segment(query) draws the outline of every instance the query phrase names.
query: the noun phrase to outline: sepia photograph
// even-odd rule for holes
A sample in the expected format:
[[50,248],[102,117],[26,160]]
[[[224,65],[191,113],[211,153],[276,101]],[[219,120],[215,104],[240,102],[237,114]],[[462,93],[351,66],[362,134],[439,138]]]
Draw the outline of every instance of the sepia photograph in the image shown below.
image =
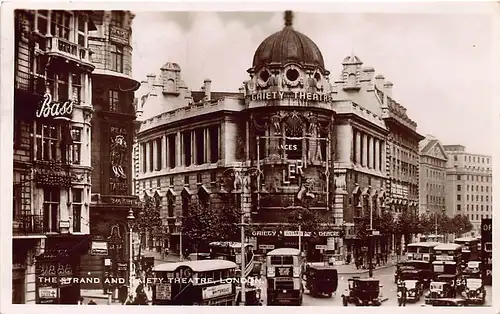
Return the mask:
[[470,10],[462,10],[460,3],[450,3],[447,10],[419,11],[416,3],[404,12],[364,11],[302,10],[291,7],[229,10],[220,5],[208,10],[171,10],[136,3],[133,10],[116,3],[107,10],[88,7],[27,6],[10,9],[10,37],[12,58],[8,63],[13,74],[8,80],[12,98],[2,98],[2,123],[8,123],[12,133],[2,133],[4,160],[11,176],[2,178],[3,218],[9,234],[2,233],[2,241],[11,242],[12,261],[7,270],[12,287],[11,304],[40,305],[248,306],[407,307],[492,307],[493,125],[493,65],[500,56],[495,51],[495,3]]

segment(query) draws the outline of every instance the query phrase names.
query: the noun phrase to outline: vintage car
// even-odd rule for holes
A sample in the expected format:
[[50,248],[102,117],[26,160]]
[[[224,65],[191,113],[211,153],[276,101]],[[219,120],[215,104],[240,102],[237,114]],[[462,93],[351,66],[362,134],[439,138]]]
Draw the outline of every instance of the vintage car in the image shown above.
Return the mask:
[[348,306],[349,303],[353,303],[357,306],[381,306],[380,287],[380,283],[378,279],[370,278],[364,278],[354,277],[348,279],[348,287],[342,296],[342,301],[344,306]]
[[434,304],[435,300],[445,298],[454,298],[454,290],[452,286],[451,286],[449,282],[443,282],[435,281],[430,283],[430,287],[429,291],[425,297],[425,304]]
[[468,304],[478,304],[483,305],[485,302],[486,291],[482,281],[482,279],[474,278],[468,278],[465,280],[466,284],[465,290],[461,293],[462,297],[466,300]]
[[314,297],[326,294],[329,298],[337,290],[338,284],[338,273],[336,268],[327,264],[307,264],[304,272],[303,277],[305,281],[305,287],[310,293]]
[[417,280],[404,280],[403,283],[406,293],[406,300],[412,302],[418,302],[423,294],[423,286],[421,282]]
[[458,292],[458,296],[465,288],[465,282],[462,277],[464,277],[458,274],[441,274],[437,276],[437,281],[440,282],[444,282],[448,284],[451,288],[449,296],[446,297],[450,298],[455,298]]
[[471,278],[481,278],[481,262],[479,261],[469,261],[466,266],[464,272],[463,271],[464,276]]

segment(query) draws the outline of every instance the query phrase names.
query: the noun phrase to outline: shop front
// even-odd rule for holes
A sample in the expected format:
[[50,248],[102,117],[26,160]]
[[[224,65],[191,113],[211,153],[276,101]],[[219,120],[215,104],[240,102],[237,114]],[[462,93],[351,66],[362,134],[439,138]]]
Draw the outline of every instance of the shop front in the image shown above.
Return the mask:
[[79,255],[74,253],[72,249],[59,249],[49,248],[42,254],[37,257],[36,266],[36,304],[78,304],[80,297],[80,277],[78,276],[79,264]]

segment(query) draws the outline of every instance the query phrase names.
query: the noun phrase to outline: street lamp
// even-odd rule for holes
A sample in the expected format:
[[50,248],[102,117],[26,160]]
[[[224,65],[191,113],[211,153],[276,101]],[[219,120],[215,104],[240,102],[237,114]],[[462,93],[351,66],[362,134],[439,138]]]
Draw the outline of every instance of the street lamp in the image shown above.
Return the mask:
[[[257,186],[259,187],[260,183],[259,179],[262,173],[260,169],[255,167],[251,167],[244,171],[240,171],[233,168],[226,169],[223,173],[223,176],[226,176],[232,180],[232,186],[231,193],[240,195],[244,193],[251,193],[250,188],[250,182],[249,178],[253,177],[257,178]],[[240,196],[240,205],[239,203],[240,212],[239,212],[241,219],[239,224],[240,228],[241,238],[241,269],[240,273],[241,281],[240,285],[241,287],[241,304],[243,307],[246,303],[245,268],[246,270],[245,251],[245,226],[249,225],[245,221],[245,212],[242,205],[242,200]]]
[[179,217],[178,215],[180,229],[179,232],[179,261],[183,262],[183,234],[182,225],[183,227],[182,221],[183,217],[181,214]]
[[302,219],[302,215],[303,214],[299,213],[298,218],[299,222],[298,231],[299,232],[298,237],[298,248],[300,253],[302,254],[302,245],[301,247],[302,231],[301,227]]
[[[132,233],[132,223],[135,219],[134,214],[132,209],[129,209],[128,216],[125,218],[127,218],[129,235],[129,282],[129,289],[132,289],[132,274],[133,254]],[[129,291],[129,295],[130,293],[132,291]]]

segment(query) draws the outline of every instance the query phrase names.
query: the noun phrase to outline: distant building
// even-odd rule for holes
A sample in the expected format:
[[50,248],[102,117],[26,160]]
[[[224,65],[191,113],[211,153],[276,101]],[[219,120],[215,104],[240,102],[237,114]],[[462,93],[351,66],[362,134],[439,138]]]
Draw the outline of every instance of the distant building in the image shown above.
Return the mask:
[[382,75],[375,76],[377,94],[380,99],[383,99],[382,112],[382,116],[389,133],[387,138],[386,153],[386,157],[387,181],[386,186],[389,196],[389,205],[392,211],[399,214],[409,210],[418,212],[419,204],[419,142],[425,138],[416,131],[417,123],[412,120],[407,114],[407,109],[395,101],[392,97],[392,83],[386,81]]
[[489,155],[466,153],[465,146],[459,145],[444,145],[444,149],[448,155],[446,194],[445,198],[446,202],[446,212],[450,217],[459,214],[466,215],[470,220],[474,226],[474,234],[480,234],[481,218],[492,218],[492,159]]
[[445,197],[446,193],[446,177],[447,155],[442,145],[439,140],[429,135],[425,139],[420,142],[420,162],[419,195],[419,213],[444,213],[446,209]]

